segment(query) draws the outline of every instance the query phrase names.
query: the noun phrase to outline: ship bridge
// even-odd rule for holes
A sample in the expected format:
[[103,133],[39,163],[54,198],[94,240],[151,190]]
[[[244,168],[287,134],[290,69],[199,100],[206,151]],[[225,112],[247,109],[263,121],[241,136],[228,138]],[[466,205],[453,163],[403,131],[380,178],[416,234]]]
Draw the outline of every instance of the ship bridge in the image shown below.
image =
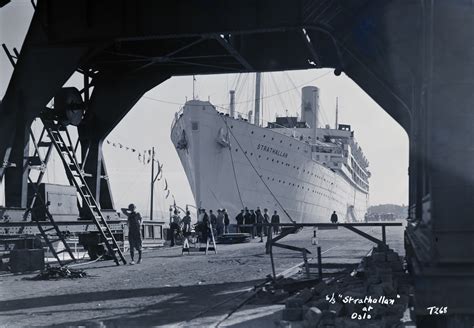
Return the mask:
[[[331,68],[337,76],[343,72],[353,80],[404,128],[410,139],[409,180],[410,219],[414,225],[407,229],[407,252],[415,272],[416,306],[419,315],[426,306],[439,305],[449,306],[449,320],[456,322],[474,314],[474,279],[472,268],[474,261],[473,199],[474,183],[473,121],[474,57],[474,6],[468,1],[405,0],[401,1],[356,0],[345,1],[309,0],[284,0],[132,1],[120,0],[88,1],[38,0],[33,18],[21,50],[11,55],[12,63],[17,56],[15,69],[0,108],[0,175],[5,181],[7,207],[24,207],[27,200],[27,131],[32,121],[58,92],[74,71],[84,74],[84,87],[81,94],[85,104],[87,118],[79,127],[80,139],[89,156],[84,168],[93,192],[103,208],[113,207],[108,184],[103,178],[102,141],[141,97],[146,92],[172,76],[181,75]],[[0,5],[8,5],[9,0],[2,0]]]

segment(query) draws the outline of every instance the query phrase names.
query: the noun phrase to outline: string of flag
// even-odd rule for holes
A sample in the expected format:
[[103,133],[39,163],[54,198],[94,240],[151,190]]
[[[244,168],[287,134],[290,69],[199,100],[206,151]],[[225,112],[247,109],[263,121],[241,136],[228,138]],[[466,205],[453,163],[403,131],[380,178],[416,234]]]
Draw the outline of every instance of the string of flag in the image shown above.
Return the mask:
[[[155,181],[159,181],[163,179],[163,164],[159,162],[156,158],[154,159],[153,149],[140,150],[136,148],[130,147],[121,143],[112,141],[110,140],[106,140],[106,143],[112,147],[123,150],[124,151],[129,152],[137,156],[138,163],[145,165],[150,164],[152,160],[157,164],[157,172],[155,178],[154,176]],[[164,178],[164,183],[165,199],[168,199],[170,195],[174,200],[174,195],[170,189],[166,178]]]
[[[139,162],[145,165],[150,163],[153,157],[152,150],[153,149],[139,150],[135,148],[124,145],[122,143],[110,141],[111,140],[106,140],[106,143],[111,146],[118,149],[122,149],[123,151],[127,151],[136,155]],[[159,164],[159,161],[155,159],[155,162]]]

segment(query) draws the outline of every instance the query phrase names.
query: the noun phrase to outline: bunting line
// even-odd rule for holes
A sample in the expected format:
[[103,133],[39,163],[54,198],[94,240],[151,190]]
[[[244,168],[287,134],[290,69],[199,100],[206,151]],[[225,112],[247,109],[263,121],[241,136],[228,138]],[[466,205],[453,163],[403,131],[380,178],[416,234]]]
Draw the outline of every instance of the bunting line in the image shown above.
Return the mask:
[[[137,148],[132,147],[124,145],[121,143],[111,141],[107,139],[106,144],[111,146],[111,147],[119,149],[126,152],[132,153],[137,156],[138,163],[145,165],[150,164],[153,158],[153,149],[146,149],[142,151]],[[158,171],[156,177],[156,181],[160,181],[164,178],[165,187],[163,191],[167,192],[165,197],[167,200],[171,193],[174,200],[174,195],[171,191],[168,184],[167,179],[163,177],[163,164],[159,162],[159,160],[155,158],[153,163],[157,163],[158,167]],[[156,156],[156,150],[155,153]]]

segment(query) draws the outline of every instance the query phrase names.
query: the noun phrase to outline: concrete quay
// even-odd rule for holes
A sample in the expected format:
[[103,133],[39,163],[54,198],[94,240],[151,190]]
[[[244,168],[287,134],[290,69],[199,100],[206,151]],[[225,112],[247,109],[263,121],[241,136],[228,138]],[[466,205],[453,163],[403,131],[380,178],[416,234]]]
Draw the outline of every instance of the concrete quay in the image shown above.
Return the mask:
[[[0,326],[5,327],[48,326],[69,327],[122,327],[145,326],[190,327],[273,327],[281,321],[284,304],[258,304],[248,301],[254,296],[253,287],[262,283],[271,271],[269,256],[265,254],[265,245],[256,238],[249,243],[229,245],[218,245],[218,253],[182,255],[180,247],[145,250],[143,263],[138,265],[116,266],[110,261],[103,261],[76,267],[86,270],[89,277],[74,280],[34,281],[24,279],[35,275],[0,275],[0,289],[2,297],[0,301]],[[318,231],[319,244],[322,248],[324,270],[340,270],[357,265],[372,247],[373,243],[345,229]],[[276,271],[281,272],[301,262],[301,254],[279,249],[274,252]],[[281,241],[299,247],[305,247],[312,252],[309,257],[316,256],[316,246],[311,245],[312,229],[306,228],[298,233],[287,237]],[[392,249],[403,255],[403,227],[389,227],[387,231],[387,242]],[[380,228],[360,228],[380,239],[381,233]]]

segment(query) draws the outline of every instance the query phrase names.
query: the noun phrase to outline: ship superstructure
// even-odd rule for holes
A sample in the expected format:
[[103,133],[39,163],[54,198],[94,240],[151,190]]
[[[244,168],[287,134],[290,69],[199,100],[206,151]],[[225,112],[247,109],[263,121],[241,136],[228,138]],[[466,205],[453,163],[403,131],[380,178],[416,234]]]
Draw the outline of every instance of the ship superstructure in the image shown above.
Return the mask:
[[198,207],[208,209],[226,208],[232,217],[245,208],[266,208],[272,213],[277,210],[283,222],[328,222],[332,212],[336,211],[341,221],[358,221],[363,220],[369,201],[369,163],[354,138],[354,133],[349,125],[337,124],[336,128],[318,128],[319,88],[312,86],[302,88],[301,117],[277,117],[275,122],[268,123],[266,127],[253,124],[240,116],[236,118],[231,96],[231,106],[230,113],[219,112],[209,101],[192,100],[187,102],[177,114],[172,124],[171,136],[185,171]]

